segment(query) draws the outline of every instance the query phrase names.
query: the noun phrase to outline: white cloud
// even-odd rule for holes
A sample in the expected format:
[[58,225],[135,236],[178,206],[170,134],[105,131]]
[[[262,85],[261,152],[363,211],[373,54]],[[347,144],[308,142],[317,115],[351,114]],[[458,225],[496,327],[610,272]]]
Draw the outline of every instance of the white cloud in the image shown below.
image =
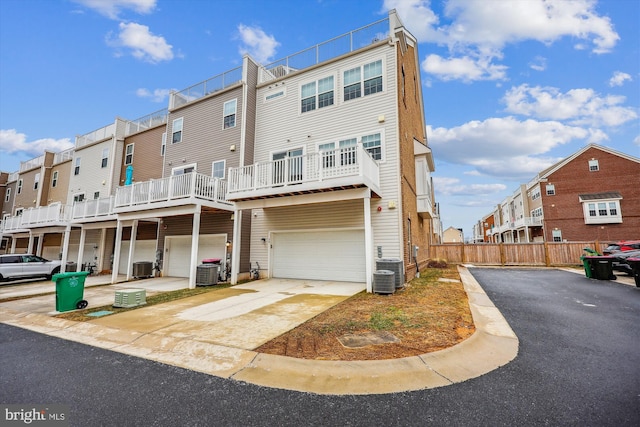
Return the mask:
[[20,153],[22,152],[31,156],[41,156],[45,150],[56,152],[62,151],[73,147],[74,143],[68,138],[58,139],[46,138],[28,142],[26,134],[19,133],[14,129],[0,129],[0,150],[9,154]]
[[422,68],[424,71],[435,75],[446,81],[458,79],[467,82],[479,80],[496,80],[505,78],[507,67],[502,65],[496,65],[489,62],[491,59],[486,57],[477,59],[466,56],[459,58],[451,58],[445,59],[438,55],[430,54],[422,63]]
[[507,188],[506,185],[498,183],[492,184],[468,184],[462,183],[458,178],[444,177],[433,177],[434,188],[437,193],[444,195],[472,195],[474,196],[494,194],[503,191]]
[[243,44],[240,48],[241,55],[248,54],[258,62],[264,64],[268,62],[274,55],[280,43],[276,41],[274,37],[266,34],[263,30],[257,27],[251,27],[240,24],[238,25],[239,37]]
[[[569,37],[578,41],[575,45],[576,49],[592,48],[593,53],[605,53],[613,49],[620,37],[615,31],[609,18],[597,15],[594,0],[538,0],[516,1],[450,0],[446,3],[443,16],[439,17],[432,11],[430,0],[384,0],[384,8],[397,10],[409,30],[422,42],[432,42],[449,47],[450,57],[446,60],[436,55],[430,55],[422,64],[425,71],[436,75],[443,80],[461,79],[465,81],[505,79],[506,67],[494,64],[495,59],[502,59],[504,46],[529,40],[550,44],[562,38]],[[532,69],[540,70],[546,67],[546,63],[536,62],[531,65]]]
[[626,81],[632,81],[632,76],[624,72],[616,71],[613,75],[609,81],[609,86],[613,87],[616,86],[622,86],[625,82]]
[[142,14],[147,14],[153,11],[156,5],[156,0],[73,0],[73,1],[91,9],[111,19],[118,19],[122,10],[132,10],[137,13]]
[[174,56],[171,45],[161,36],[157,36],[150,32],[148,26],[135,23],[119,23],[120,32],[115,40],[107,38],[107,43],[115,47],[123,47],[131,50],[131,54],[138,59],[152,63],[171,60]]
[[513,179],[525,180],[559,160],[543,155],[557,146],[568,143],[576,139],[586,139],[593,135],[589,130],[578,127],[568,126],[556,121],[517,120],[512,116],[502,118],[492,118],[482,121],[472,121],[453,128],[432,128],[428,126],[429,143],[440,160],[450,163],[471,166],[484,175]]
[[154,89],[153,92],[145,88],[140,88],[136,90],[136,95],[141,98],[150,98],[154,102],[160,103],[165,101],[171,92],[171,89]]
[[529,66],[534,70],[539,71],[543,71],[545,70],[547,66],[547,59],[541,56],[535,56],[534,61],[530,62]]
[[598,95],[593,89],[572,89],[565,93],[560,92],[557,88],[536,86],[534,87],[524,84],[513,88],[506,93],[502,100],[506,105],[506,111],[512,113],[544,119],[561,120],[566,120],[575,125],[606,126],[618,126],[638,117],[634,109],[621,106],[627,99],[623,96],[608,95],[603,97]]
[[633,141],[634,144],[640,146],[640,135],[636,137],[635,137]]

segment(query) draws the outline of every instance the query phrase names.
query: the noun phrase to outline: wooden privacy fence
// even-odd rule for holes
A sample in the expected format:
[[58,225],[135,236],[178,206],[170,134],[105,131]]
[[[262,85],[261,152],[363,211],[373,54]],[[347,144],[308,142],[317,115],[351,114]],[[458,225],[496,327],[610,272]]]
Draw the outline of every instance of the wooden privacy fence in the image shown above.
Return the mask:
[[451,243],[430,246],[430,259],[443,259],[450,263],[464,263],[494,265],[521,265],[542,266],[581,265],[580,257],[585,254],[584,248],[589,248],[601,252],[607,246],[596,241],[591,242],[551,242],[529,243],[481,243],[473,244]]

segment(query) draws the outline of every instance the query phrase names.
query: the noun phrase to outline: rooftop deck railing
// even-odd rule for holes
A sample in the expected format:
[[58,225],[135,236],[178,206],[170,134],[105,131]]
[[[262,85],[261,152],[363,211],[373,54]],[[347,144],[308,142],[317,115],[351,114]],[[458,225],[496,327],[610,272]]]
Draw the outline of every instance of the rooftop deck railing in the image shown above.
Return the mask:
[[389,18],[388,17],[378,21],[336,37],[269,64],[265,66],[266,71],[259,74],[259,83],[263,83],[283,76],[295,71],[301,70],[336,57],[388,38],[389,34]]
[[56,164],[61,163],[65,161],[73,159],[73,157],[75,150],[74,148],[71,148],[61,152],[55,153],[54,157],[54,161],[53,164]]
[[241,81],[242,79],[242,67],[238,67],[210,78],[180,91],[172,93],[171,96],[170,108],[174,109],[217,91],[224,89]]
[[24,172],[34,168],[42,166],[44,164],[45,156],[46,155],[40,155],[42,156],[25,161],[21,161],[19,172]]
[[113,123],[84,135],[76,137],[75,148],[77,149],[94,142],[109,138],[114,136],[116,131],[116,125],[117,124]]
[[125,133],[125,137],[151,128],[164,124],[166,124],[168,116],[168,109],[164,107],[164,109],[157,111],[137,119],[130,121],[126,121]]

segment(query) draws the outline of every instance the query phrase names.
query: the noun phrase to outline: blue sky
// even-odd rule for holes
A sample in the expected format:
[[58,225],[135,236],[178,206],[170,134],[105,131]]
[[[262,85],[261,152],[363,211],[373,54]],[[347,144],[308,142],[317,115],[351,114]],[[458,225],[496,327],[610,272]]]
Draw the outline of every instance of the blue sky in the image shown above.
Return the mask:
[[265,64],[385,17],[388,10],[395,7],[407,28],[418,38],[428,139],[436,161],[434,181],[444,227],[464,228],[465,237],[470,237],[472,225],[537,172],[593,142],[640,158],[640,2],[633,0],[510,0],[284,0],[240,1],[220,0],[5,0],[0,3],[0,171],[16,172],[20,162],[40,155],[45,148],[56,151],[72,147],[74,138],[114,122],[116,116],[132,120],[166,107],[170,89],[182,89],[239,65],[245,51]]

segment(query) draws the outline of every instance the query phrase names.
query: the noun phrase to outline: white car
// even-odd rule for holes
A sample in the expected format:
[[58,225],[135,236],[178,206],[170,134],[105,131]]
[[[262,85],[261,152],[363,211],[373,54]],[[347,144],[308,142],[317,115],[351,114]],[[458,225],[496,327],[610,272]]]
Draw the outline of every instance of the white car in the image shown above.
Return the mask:
[[6,254],[0,256],[0,280],[42,277],[49,279],[55,274],[60,272],[61,260],[48,260],[38,256],[26,254]]

